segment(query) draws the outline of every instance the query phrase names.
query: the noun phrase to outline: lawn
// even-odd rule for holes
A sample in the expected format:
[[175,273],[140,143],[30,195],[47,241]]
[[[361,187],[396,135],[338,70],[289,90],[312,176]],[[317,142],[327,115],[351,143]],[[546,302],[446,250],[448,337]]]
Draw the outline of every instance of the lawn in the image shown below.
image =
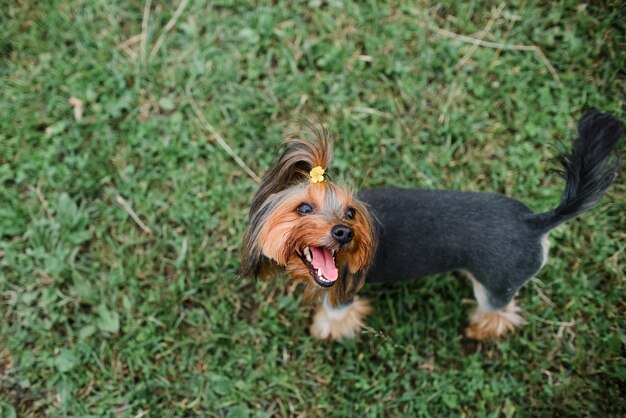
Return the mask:
[[626,9],[617,1],[524,1],[511,4],[473,1],[361,2],[339,0],[284,2],[90,0],[52,1],[20,0],[0,4],[0,416],[50,417],[317,416],[355,417],[426,416],[623,416],[626,412],[626,182],[623,174],[597,208],[553,232],[550,263],[520,293],[518,302],[527,312],[528,326],[497,343],[473,343],[461,337],[472,302],[471,286],[459,276],[448,274],[383,287],[367,286],[362,292],[376,307],[364,333],[356,340],[330,344],[312,339],[307,332],[310,313],[282,276],[268,282],[237,278],[239,251],[256,176],[267,170],[284,135],[299,130],[299,115],[321,119],[333,134],[337,153],[332,173],[359,188],[385,185],[494,191],[516,197],[538,212],[558,205],[563,186],[555,160],[560,142],[568,144],[582,111],[595,107],[626,119]]

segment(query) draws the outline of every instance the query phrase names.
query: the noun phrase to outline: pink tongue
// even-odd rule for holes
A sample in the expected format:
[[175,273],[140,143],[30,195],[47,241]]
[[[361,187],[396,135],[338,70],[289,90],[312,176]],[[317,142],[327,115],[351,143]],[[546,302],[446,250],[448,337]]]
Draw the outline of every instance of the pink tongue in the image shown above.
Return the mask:
[[315,269],[321,269],[322,274],[324,278],[330,281],[335,281],[338,277],[338,271],[335,265],[332,255],[330,251],[325,249],[321,249],[317,247],[310,247],[312,255],[312,264]]

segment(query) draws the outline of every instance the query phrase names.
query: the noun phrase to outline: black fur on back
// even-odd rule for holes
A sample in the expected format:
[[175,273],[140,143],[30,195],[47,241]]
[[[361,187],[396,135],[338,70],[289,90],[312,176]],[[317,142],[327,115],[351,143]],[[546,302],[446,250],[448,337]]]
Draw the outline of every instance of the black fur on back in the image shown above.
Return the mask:
[[584,115],[579,121],[578,126],[579,137],[574,141],[571,152],[561,154],[558,158],[563,167],[561,173],[566,181],[565,189],[559,207],[545,213],[534,215],[529,219],[530,224],[539,230],[547,231],[566,221],[579,215],[595,206],[615,179],[619,165],[619,156],[616,148],[618,141],[624,136],[624,124],[609,114],[593,110]]

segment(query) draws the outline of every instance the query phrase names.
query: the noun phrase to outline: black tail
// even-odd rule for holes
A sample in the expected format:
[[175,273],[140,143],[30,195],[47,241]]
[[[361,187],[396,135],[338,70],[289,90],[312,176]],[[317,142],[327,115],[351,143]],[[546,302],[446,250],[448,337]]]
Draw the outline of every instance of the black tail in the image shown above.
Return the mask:
[[593,110],[583,115],[578,124],[579,138],[574,141],[571,153],[565,153],[559,156],[559,160],[563,167],[561,174],[565,177],[566,183],[564,192],[559,207],[545,213],[535,215],[529,220],[539,229],[548,231],[562,223],[579,215],[595,206],[615,179],[619,165],[619,156],[615,146],[624,134],[624,124],[609,114],[603,113]]

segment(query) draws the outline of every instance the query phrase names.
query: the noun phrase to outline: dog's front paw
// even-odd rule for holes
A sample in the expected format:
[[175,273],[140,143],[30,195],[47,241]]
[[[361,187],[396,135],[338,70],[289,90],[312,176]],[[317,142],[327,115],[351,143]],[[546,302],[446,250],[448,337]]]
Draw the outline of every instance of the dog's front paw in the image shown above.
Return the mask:
[[353,302],[349,305],[338,308],[331,307],[326,303],[316,309],[310,329],[310,333],[316,338],[334,341],[340,340],[343,338],[354,338],[363,326],[365,317],[370,313],[372,309],[368,301],[364,299],[355,298]]

